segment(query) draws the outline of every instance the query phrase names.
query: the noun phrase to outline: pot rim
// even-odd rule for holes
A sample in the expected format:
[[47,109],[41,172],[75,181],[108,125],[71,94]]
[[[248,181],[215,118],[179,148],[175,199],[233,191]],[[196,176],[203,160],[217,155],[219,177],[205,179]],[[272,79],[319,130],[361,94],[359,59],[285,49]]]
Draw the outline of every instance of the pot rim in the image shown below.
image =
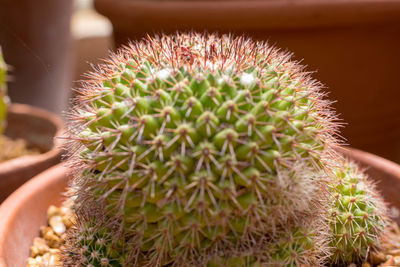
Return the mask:
[[21,168],[32,165],[45,159],[56,157],[61,151],[63,141],[57,137],[64,133],[64,124],[61,118],[49,111],[40,108],[25,104],[16,103],[12,103],[9,108],[7,112],[22,115],[28,114],[35,117],[48,121],[56,127],[56,131],[53,137],[51,149],[43,153],[36,155],[27,155],[5,161],[0,163],[0,173],[6,173],[15,168]]
[[387,159],[365,151],[353,148],[346,147],[339,150],[346,156],[357,162],[362,162],[366,166],[375,168],[388,175],[395,177],[400,177],[400,165],[392,161]]
[[[345,26],[369,23],[380,23],[390,21],[399,21],[400,7],[400,1],[396,0],[304,0],[300,1],[294,0],[271,0],[267,1],[253,0],[189,1],[169,0],[162,1],[148,0],[95,0],[95,8],[102,14],[110,18],[113,24],[123,28],[123,24],[132,25],[137,25],[138,20],[142,22],[140,25],[150,24],[171,25],[201,28],[212,26],[222,30],[233,29],[268,29],[291,28],[316,27]],[[126,25],[126,30],[130,29]]]
[[42,172],[31,179],[25,183],[21,186],[8,197],[0,206],[0,267],[7,267],[5,259],[5,250],[4,252],[6,242],[7,230],[9,229],[14,217],[16,217],[18,213],[20,208],[27,202],[36,194],[43,193],[43,188],[47,188],[42,184],[55,184],[62,180],[68,174],[69,168],[65,166],[62,162]]

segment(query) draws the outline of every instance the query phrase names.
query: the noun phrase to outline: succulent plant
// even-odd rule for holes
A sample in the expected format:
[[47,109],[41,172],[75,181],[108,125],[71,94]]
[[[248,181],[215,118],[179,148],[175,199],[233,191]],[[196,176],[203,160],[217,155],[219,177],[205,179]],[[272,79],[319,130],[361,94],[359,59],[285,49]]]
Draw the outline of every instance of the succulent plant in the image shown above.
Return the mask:
[[106,227],[99,227],[98,222],[88,218],[88,221],[82,222],[69,232],[69,235],[64,246],[67,248],[64,252],[65,253],[62,257],[66,266],[84,266],[88,267],[103,266],[125,266],[124,254],[120,254],[124,249],[124,242],[122,239],[115,243],[110,229]]
[[319,215],[304,222],[303,225],[299,225],[294,227],[289,224],[286,225],[286,228],[282,229],[275,239],[271,241],[266,252],[269,256],[269,260],[266,262],[265,266],[285,266],[289,267],[302,266],[323,266],[330,254],[330,250],[328,242],[330,238],[330,233],[326,231],[327,227],[327,223]]
[[330,224],[333,235],[330,246],[332,247],[332,262],[339,263],[361,260],[365,260],[371,250],[379,246],[379,240],[387,222],[385,205],[380,196],[376,193],[375,186],[359,168],[352,162],[346,161],[341,163],[333,169],[334,175],[334,180],[328,183],[331,193],[330,220]]
[[6,83],[7,73],[7,66],[4,60],[2,52],[0,46],[0,134],[2,134],[3,133],[6,126],[6,122],[7,108],[9,100],[8,96],[7,95],[7,87]]
[[[324,174],[329,172],[337,141],[335,137],[336,125],[333,114],[317,83],[288,55],[262,42],[254,42],[243,37],[191,34],[164,35],[131,44],[122,49],[92,74],[84,87],[80,89],[70,119],[71,163],[75,168],[73,187],[76,196],[75,205],[82,231],[88,231],[86,225],[99,225],[96,234],[108,233],[110,240],[106,251],[115,244],[125,244],[118,255],[124,255],[124,265],[165,266],[256,266],[270,263],[295,265],[308,263],[319,264],[330,254],[325,245],[329,239],[329,226],[316,231],[308,222],[312,219],[323,222],[327,213],[317,209],[324,205],[323,195],[329,187]],[[70,254],[67,250],[63,255],[79,255],[72,247],[80,247],[83,241],[76,233],[71,239]],[[291,259],[292,255],[299,255],[299,259]],[[71,263],[66,256],[65,264]]]

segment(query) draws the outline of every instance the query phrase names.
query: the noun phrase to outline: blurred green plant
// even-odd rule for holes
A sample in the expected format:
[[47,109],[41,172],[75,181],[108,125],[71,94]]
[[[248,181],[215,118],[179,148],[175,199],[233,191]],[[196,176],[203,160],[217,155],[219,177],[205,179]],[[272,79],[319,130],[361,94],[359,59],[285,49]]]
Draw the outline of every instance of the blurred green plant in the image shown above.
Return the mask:
[[7,66],[4,60],[1,47],[0,48],[0,135],[4,132],[6,125],[7,108],[9,103],[9,98],[7,94]]

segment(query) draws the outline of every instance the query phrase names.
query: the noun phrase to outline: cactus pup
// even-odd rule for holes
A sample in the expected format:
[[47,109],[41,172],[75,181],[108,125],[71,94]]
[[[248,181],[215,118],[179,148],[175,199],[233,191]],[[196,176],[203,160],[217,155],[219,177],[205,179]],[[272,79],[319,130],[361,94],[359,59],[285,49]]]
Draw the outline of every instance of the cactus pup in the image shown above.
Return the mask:
[[356,262],[359,260],[365,260],[370,252],[379,246],[380,238],[388,222],[386,206],[384,202],[377,192],[374,185],[366,175],[359,168],[354,162],[348,161],[336,163],[336,165],[333,169],[333,174],[332,179],[327,183],[330,189],[329,210],[328,220],[329,220],[332,233],[331,243],[332,251],[331,262],[338,263]]

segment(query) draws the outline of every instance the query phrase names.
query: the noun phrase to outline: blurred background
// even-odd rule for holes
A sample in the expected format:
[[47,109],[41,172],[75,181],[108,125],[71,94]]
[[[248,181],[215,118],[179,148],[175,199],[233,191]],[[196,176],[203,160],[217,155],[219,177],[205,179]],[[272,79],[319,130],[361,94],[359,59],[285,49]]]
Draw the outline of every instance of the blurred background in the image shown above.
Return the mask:
[[351,146],[368,151],[400,163],[400,87],[399,83],[400,69],[400,0],[171,0],[0,0],[0,41],[7,63],[12,67],[9,88],[9,93],[13,102],[27,103],[48,109],[59,114],[68,107],[69,99],[73,94],[71,88],[77,87],[85,72],[91,69],[90,64],[98,64],[108,53],[129,40],[137,40],[148,34],[163,32],[170,33],[179,30],[190,30],[242,34],[271,43],[294,53],[295,58],[307,66],[307,70],[314,72],[313,76],[324,84],[330,99],[335,100],[334,106],[345,125],[341,132]]

